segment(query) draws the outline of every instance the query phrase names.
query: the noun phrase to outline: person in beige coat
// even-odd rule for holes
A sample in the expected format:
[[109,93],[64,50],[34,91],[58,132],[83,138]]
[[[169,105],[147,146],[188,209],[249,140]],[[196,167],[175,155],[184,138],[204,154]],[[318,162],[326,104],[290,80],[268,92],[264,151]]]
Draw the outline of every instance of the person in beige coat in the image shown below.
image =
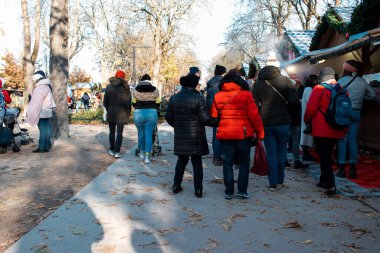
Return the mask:
[[140,153],[140,158],[144,160],[145,164],[150,162],[149,158],[151,153],[153,141],[153,132],[157,124],[158,120],[157,109],[161,102],[158,89],[154,87],[148,74],[145,74],[141,79],[139,83],[136,87],[132,94],[132,104],[135,109],[133,117],[136,126],[138,130],[138,145]]
[[27,111],[27,122],[33,126],[38,125],[39,131],[40,132],[39,139],[38,148],[32,152],[39,153],[49,152],[51,145],[50,139],[51,135],[51,130],[50,119],[53,115],[53,110],[56,106],[53,96],[52,92],[51,83],[43,71],[39,70],[33,74],[33,80],[35,87],[32,93]]

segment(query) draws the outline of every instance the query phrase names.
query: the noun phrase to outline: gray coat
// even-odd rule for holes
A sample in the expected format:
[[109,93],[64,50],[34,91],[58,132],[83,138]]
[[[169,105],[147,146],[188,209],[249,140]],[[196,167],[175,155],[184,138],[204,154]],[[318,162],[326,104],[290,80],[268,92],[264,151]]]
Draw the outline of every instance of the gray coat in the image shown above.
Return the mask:
[[[347,88],[348,93],[352,104],[352,108],[355,109],[359,110],[362,108],[362,104],[365,97],[371,98],[375,98],[376,97],[376,93],[374,89],[370,86],[368,84],[363,78],[358,76],[352,82]],[[349,76],[345,76],[341,78],[340,78],[338,82],[342,87],[344,87],[355,77]]]
[[127,123],[130,115],[131,109],[131,94],[129,86],[127,82],[123,79],[112,77],[110,79],[110,83],[107,87],[105,91],[104,99],[103,104],[107,111],[107,121],[110,123]]

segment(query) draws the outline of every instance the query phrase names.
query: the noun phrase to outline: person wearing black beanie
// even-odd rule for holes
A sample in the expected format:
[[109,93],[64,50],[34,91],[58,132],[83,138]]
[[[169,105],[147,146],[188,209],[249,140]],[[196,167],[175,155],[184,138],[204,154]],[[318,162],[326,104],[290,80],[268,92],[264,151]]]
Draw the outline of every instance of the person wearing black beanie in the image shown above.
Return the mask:
[[[206,98],[208,109],[210,109],[212,105],[215,95],[219,90],[219,84],[223,76],[226,72],[226,67],[225,67],[221,65],[216,65],[215,68],[214,72],[215,76],[210,79],[207,83],[206,94]],[[216,139],[216,127],[214,127],[213,130],[213,137],[212,141],[213,153],[213,164],[216,166],[223,166],[222,153],[220,141]]]
[[203,179],[203,174],[202,155],[209,155],[208,145],[206,135],[205,126],[217,126],[219,119],[210,117],[204,97],[201,96],[195,88],[198,85],[199,77],[191,73],[180,78],[180,83],[182,87],[181,91],[170,98],[167,111],[165,115],[166,120],[174,129],[174,154],[178,156],[178,160],[175,169],[174,183],[172,189],[174,194],[178,193],[183,190],[181,185],[185,169],[190,157],[193,167],[194,183],[195,193],[196,197],[201,198],[203,187],[202,183]]

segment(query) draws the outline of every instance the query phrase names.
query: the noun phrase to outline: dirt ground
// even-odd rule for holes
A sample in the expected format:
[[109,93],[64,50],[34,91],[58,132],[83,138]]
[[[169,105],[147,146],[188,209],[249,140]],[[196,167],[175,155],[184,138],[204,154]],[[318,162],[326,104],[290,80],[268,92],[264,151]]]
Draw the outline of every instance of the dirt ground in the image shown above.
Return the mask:
[[[3,252],[23,235],[34,227],[108,167],[115,159],[108,154],[108,125],[70,125],[70,139],[55,141],[53,149],[48,153],[31,153],[36,148],[38,139],[38,129],[25,125],[34,139],[34,143],[22,146],[20,152],[15,153],[8,149],[8,153],[0,155],[0,252]],[[136,131],[134,125],[127,125],[124,129],[122,152],[133,147],[138,140],[132,138],[137,134],[127,134]]]

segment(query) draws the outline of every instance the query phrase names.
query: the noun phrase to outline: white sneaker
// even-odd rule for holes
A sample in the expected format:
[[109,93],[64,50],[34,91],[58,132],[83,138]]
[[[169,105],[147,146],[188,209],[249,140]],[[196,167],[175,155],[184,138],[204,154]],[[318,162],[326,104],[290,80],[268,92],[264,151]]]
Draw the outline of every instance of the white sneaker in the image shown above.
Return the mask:
[[140,155],[140,159],[144,159],[145,157],[143,152],[140,152],[139,157]]
[[111,150],[108,151],[109,155],[114,156],[115,156],[115,152]]
[[120,153],[115,153],[114,157],[117,158],[122,158],[124,155]]
[[149,164],[150,162],[149,157],[149,153],[146,153],[144,162],[145,164]]

